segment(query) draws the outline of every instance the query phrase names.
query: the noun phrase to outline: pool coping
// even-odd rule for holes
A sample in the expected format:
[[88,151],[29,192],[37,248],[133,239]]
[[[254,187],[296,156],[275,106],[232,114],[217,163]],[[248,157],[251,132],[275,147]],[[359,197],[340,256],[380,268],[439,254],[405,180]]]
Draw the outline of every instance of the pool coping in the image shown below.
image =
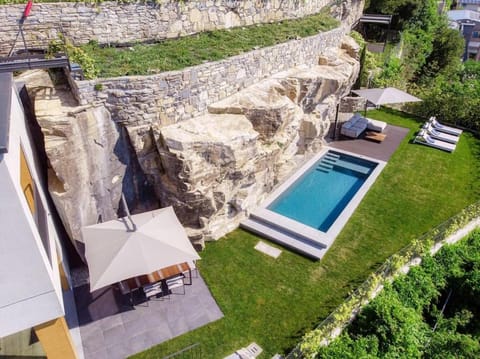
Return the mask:
[[[387,162],[374,158],[328,146],[326,146],[299,168],[273,191],[260,206],[251,212],[250,216],[259,218],[263,221],[311,241],[323,247],[327,250],[331,245],[348,221],[368,191],[385,167]],[[338,216],[327,232],[323,232],[274,212],[266,208],[274,201],[296,181],[300,178],[318,161],[329,151],[339,152],[376,163],[378,164],[353,197]]]

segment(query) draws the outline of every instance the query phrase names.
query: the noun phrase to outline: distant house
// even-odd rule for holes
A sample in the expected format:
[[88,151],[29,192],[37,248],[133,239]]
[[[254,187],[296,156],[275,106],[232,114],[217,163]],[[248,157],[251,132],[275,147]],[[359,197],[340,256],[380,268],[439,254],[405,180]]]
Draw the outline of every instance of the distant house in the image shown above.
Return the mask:
[[480,11],[480,0],[458,0],[457,3],[457,8],[465,9],[467,10]]
[[[453,28],[459,29],[465,38],[466,44],[465,50],[463,58],[465,60],[469,59],[480,60],[480,12],[469,9],[463,9],[459,10],[451,10],[447,12],[448,18],[453,25]],[[469,0],[470,4],[474,2],[478,4],[477,7],[480,7],[480,0]],[[464,0],[466,3],[468,0]]]
[[55,223],[42,176],[42,170],[36,145],[38,138],[32,137],[21,95],[25,89],[21,84],[16,84],[11,73],[0,73],[0,284],[0,357],[16,358],[25,355],[32,357],[38,356],[52,358],[75,358],[80,357],[74,338],[78,337],[67,313],[74,303],[68,299],[71,292],[70,280],[68,267],[63,259],[65,254],[60,241],[59,227]]

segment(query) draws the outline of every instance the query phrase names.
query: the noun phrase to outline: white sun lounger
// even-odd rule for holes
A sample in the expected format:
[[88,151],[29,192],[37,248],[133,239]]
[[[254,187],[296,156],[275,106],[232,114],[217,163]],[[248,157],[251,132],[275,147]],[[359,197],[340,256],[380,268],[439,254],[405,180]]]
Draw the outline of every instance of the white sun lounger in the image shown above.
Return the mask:
[[234,353],[224,358],[225,359],[254,359],[258,357],[263,351],[263,350],[259,345],[254,342],[247,346],[249,347],[239,349]]
[[440,140],[436,140],[430,137],[425,131],[426,130],[421,130],[414,140],[413,142],[439,149],[449,152],[453,152],[455,150],[456,146],[455,144],[448,143]]
[[457,144],[460,138],[461,137],[441,132],[436,130],[430,122],[426,122],[423,127],[423,128],[428,134],[431,138],[454,144]]
[[452,135],[456,136],[460,136],[460,135],[463,131],[459,129],[452,127],[447,126],[442,124],[438,122],[434,116],[430,117],[429,121],[436,130],[439,131]]

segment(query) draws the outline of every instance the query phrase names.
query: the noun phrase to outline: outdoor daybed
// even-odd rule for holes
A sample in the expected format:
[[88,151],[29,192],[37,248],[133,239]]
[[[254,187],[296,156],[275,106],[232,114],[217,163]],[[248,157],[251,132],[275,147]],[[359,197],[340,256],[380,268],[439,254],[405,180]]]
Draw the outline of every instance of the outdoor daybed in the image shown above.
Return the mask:
[[342,135],[353,138],[357,138],[360,134],[366,130],[370,130],[378,132],[383,132],[387,124],[383,121],[375,120],[363,117],[359,113],[355,113],[351,118],[342,125],[341,132]]
[[340,131],[342,135],[353,138],[356,138],[363,132],[367,129],[368,121],[366,118],[362,117],[359,113],[355,113],[354,116],[347,121],[342,125],[341,131]]

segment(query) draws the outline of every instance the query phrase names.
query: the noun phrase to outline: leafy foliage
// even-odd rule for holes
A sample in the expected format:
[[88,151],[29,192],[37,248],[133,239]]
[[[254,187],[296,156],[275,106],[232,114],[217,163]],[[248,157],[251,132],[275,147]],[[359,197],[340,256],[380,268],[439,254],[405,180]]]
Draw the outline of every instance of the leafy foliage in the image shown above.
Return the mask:
[[365,308],[346,332],[327,347],[319,347],[318,358],[333,358],[337,355],[347,358],[405,357],[409,358],[420,357],[430,358],[447,357],[478,358],[480,353],[480,232],[477,231],[458,244],[444,247],[435,257],[427,256],[421,266],[412,269],[408,275],[399,278],[391,285],[387,285],[382,293]]
[[85,79],[92,79],[96,78],[98,74],[98,70],[92,57],[80,47],[74,46],[69,40],[64,38],[62,34],[58,39],[50,42],[48,47],[47,54],[49,56],[55,56],[56,53],[62,52],[66,52],[69,57],[70,62],[77,63],[81,66],[83,71]]
[[472,61],[468,61],[455,72],[451,72],[449,75],[439,75],[429,81],[428,85],[421,86],[416,89],[416,94],[424,100],[421,104],[414,104],[410,106],[414,112],[424,117],[435,116],[440,116],[442,121],[473,129],[479,131],[480,129],[480,119],[478,116],[478,108],[480,108],[480,65]]

